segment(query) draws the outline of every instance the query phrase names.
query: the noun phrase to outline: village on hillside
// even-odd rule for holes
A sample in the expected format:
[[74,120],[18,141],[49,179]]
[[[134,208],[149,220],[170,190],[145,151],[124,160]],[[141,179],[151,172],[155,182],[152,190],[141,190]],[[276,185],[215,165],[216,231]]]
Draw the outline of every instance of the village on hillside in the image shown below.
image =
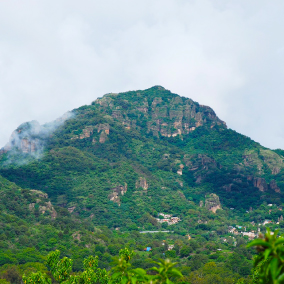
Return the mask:
[[168,225],[172,225],[176,224],[182,220],[178,217],[174,217],[170,214],[158,213],[158,216],[161,218],[156,218],[157,222],[160,223],[167,223]]

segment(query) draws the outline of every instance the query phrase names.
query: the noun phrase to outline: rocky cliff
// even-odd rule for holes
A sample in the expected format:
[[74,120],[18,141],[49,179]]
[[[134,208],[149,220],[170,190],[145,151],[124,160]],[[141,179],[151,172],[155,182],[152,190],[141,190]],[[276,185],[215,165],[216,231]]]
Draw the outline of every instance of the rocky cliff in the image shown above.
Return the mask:
[[120,206],[121,203],[120,196],[123,196],[127,191],[127,185],[125,182],[124,186],[120,185],[119,185],[115,187],[110,190],[111,192],[108,197],[109,197],[109,200],[114,202],[118,204]]
[[126,129],[141,129],[145,125],[146,131],[157,137],[161,136],[168,137],[174,137],[188,134],[197,128],[205,124],[212,128],[216,125],[226,127],[226,124],[217,117],[215,113],[210,107],[201,105],[189,99],[174,94],[160,86],[156,86],[148,90],[116,94],[108,94],[92,103],[100,106],[100,110],[110,115],[115,119],[123,123]]
[[216,194],[213,193],[211,194],[207,196],[206,195],[205,202],[205,208],[208,210],[212,211],[214,214],[219,209],[221,209],[221,204],[219,198]]
[[47,136],[42,137],[42,128],[38,122],[36,121],[30,121],[32,122],[27,122],[19,126],[12,134],[9,141],[1,150],[2,153],[7,152],[13,150],[18,150],[24,153],[33,153],[37,151],[42,149],[43,145],[43,141],[46,137]]
[[57,128],[64,124],[64,122],[72,117],[74,115],[70,112],[68,112],[62,116],[54,121],[51,122],[44,125],[40,125],[38,121],[33,120],[33,121],[23,123],[12,133],[8,143],[0,150],[0,155],[11,151],[16,152],[18,151],[22,153],[29,154],[35,156],[39,154],[43,151],[47,140]]

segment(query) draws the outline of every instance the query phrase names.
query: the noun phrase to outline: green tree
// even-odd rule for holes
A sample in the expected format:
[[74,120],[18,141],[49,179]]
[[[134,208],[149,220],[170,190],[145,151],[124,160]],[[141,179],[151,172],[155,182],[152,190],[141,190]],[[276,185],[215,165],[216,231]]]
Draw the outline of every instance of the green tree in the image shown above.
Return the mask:
[[[73,260],[66,257],[60,259],[60,253],[57,249],[56,251],[50,253],[47,258],[47,263],[50,268],[52,275],[57,283],[72,284],[84,283],[88,284],[95,283],[107,284],[109,280],[108,274],[105,269],[98,268],[98,258],[96,257],[90,256],[84,260],[84,272],[77,274],[72,274],[72,268]],[[46,273],[38,272],[32,274],[29,276],[23,275],[23,280],[25,284],[51,284],[52,282]]]
[[[60,252],[57,250],[49,254],[47,258],[47,263],[50,268],[51,273],[57,283],[66,284],[106,284],[110,283],[117,284],[144,283],[169,284],[173,283],[172,280],[180,279],[182,276],[181,272],[174,267],[178,263],[173,263],[168,259],[155,262],[158,266],[150,269],[156,274],[154,275],[149,275],[143,268],[137,268],[133,269],[130,262],[134,252],[126,248],[121,250],[120,250],[118,259],[114,262],[114,266],[109,273],[104,269],[98,268],[98,257],[90,256],[84,260],[84,271],[76,274],[72,273],[72,267],[73,261],[66,257],[60,259]],[[32,272],[29,276],[23,275],[23,280],[25,284],[51,284],[52,280],[48,277],[46,273],[40,272],[33,273]]]
[[173,263],[168,259],[162,260],[161,258],[160,262],[153,262],[158,265],[158,268],[156,267],[151,268],[151,270],[155,271],[158,273],[153,278],[156,283],[165,283],[169,284],[174,282],[170,281],[173,279],[176,280],[183,277],[180,271],[174,267],[177,263]]
[[251,242],[248,246],[249,247],[255,246],[259,254],[254,260],[254,264],[255,268],[253,274],[253,279],[254,283],[262,283],[264,284],[268,283],[279,284],[284,283],[284,236],[278,236],[278,229],[272,234],[268,228],[264,238],[260,238],[255,240]]

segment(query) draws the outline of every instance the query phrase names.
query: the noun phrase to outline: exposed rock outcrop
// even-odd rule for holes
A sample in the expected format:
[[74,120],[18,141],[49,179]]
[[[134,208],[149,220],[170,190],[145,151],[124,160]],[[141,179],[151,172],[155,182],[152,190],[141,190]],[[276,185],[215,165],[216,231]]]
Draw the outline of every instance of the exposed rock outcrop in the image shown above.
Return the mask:
[[259,175],[263,174],[263,163],[259,156],[257,152],[252,150],[248,151],[247,150],[244,152],[243,159],[243,163],[245,167],[256,168],[258,172]]
[[120,196],[123,196],[127,191],[127,185],[126,182],[124,186],[120,185],[117,186],[111,189],[112,193],[110,193],[108,197],[110,201],[112,201],[116,203],[120,206],[121,203]]
[[277,175],[281,170],[283,168],[284,168],[283,158],[281,157],[276,153],[275,152],[268,149],[259,149],[259,151],[253,150],[247,150],[244,152],[243,159],[244,165],[247,167],[255,168],[258,170],[258,174],[261,175],[264,173],[264,165],[268,167],[273,175]]
[[265,192],[263,191],[267,191],[268,187],[268,186],[264,178],[261,178],[257,177],[259,178],[254,178],[253,183],[254,187],[257,187],[260,191]]
[[182,164],[179,165],[179,171],[178,169],[177,174],[182,175],[183,173],[183,171],[184,165]]
[[73,212],[76,208],[76,206],[71,206],[73,207],[68,207],[67,209],[69,213],[73,213]]
[[13,149],[20,151],[24,153],[32,153],[43,148],[43,141],[41,141],[41,128],[40,124],[36,121],[32,121],[23,124],[18,127],[12,134],[9,141],[4,147],[1,152],[8,152],[12,150]]
[[106,123],[104,124],[100,124],[96,126],[98,134],[99,133],[102,131],[104,131],[106,135],[109,135],[110,129],[110,125]]
[[45,201],[45,205],[39,206],[39,211],[43,214],[47,211],[49,211],[53,220],[54,219],[57,217],[57,213],[50,201],[46,202]]
[[[93,104],[99,105],[102,111],[108,113],[110,109],[112,118],[120,121],[129,129],[136,126],[136,121],[140,123],[144,120],[147,125],[147,132],[152,134],[157,137],[161,136],[170,137],[187,134],[199,127],[205,124],[209,124],[211,128],[218,124],[226,127],[226,124],[217,117],[215,113],[210,107],[201,105],[190,100],[192,99],[182,98],[166,90],[160,86],[155,86],[148,90],[143,91],[143,95],[140,91],[133,92],[131,99],[131,103],[121,94],[108,94],[103,97],[96,100]],[[133,119],[135,123],[132,123]]]
[[208,210],[212,211],[214,214],[219,209],[221,209],[221,204],[219,198],[216,194],[212,193],[208,196],[206,196],[205,201],[205,208]]
[[200,154],[196,155],[191,155],[193,156],[186,155],[184,156],[184,160],[186,165],[190,171],[201,170],[205,169],[205,170],[218,168],[217,167],[217,164],[215,160],[212,158],[204,154]]
[[82,133],[78,135],[74,135],[71,139],[71,140],[76,139],[83,139],[91,137],[91,136],[93,133],[94,127],[92,126],[86,126],[83,130],[82,128]]
[[98,126],[97,124],[98,133],[100,133],[99,142],[104,144],[107,139],[107,137],[109,134],[110,127],[109,124],[99,124]]
[[139,188],[144,188],[142,189],[147,190],[149,186],[147,182],[146,178],[142,177],[138,177],[140,178],[136,181],[136,189]]
[[107,134],[105,132],[101,132],[99,139],[99,143],[105,143],[105,142],[107,138]]
[[270,189],[276,191],[274,192],[280,193],[280,189],[277,184],[275,180],[271,180],[269,184]]
[[36,203],[33,203],[30,203],[29,205],[29,209],[30,211],[34,211],[35,207],[36,204],[37,203],[41,205],[38,206],[38,209],[41,214],[45,214],[45,212],[49,212],[53,220],[54,219],[57,217],[57,213],[52,204],[50,201],[46,201],[47,198],[48,200],[48,195],[45,193],[41,191],[37,190],[30,190],[30,193],[36,197]]
[[[108,134],[109,136],[110,130],[110,125],[107,123],[103,124],[99,124],[94,126],[87,126],[83,129],[78,131],[82,131],[82,133],[78,135],[74,135],[71,139],[71,140],[76,139],[83,139],[88,138],[92,136],[94,132],[94,129],[97,129],[97,133],[99,133],[99,142],[104,144],[107,139]],[[96,137],[93,137],[92,142],[94,144],[97,142]]]
[[282,159],[279,155],[272,151],[267,149],[260,149],[260,154],[265,163],[269,168],[270,169],[272,174],[275,175],[279,173],[280,171],[284,166],[283,160]]
[[80,232],[75,232],[72,234],[73,240],[78,240],[76,241],[81,242],[81,236]]
[[89,138],[93,133],[93,127],[92,127],[88,126],[90,127],[86,127],[83,129],[83,133],[82,134],[81,133],[79,137],[80,139]]
[[212,158],[204,154],[196,154],[194,155],[185,155],[183,159],[183,160],[185,164],[186,170],[194,172],[195,182],[197,183],[201,183],[204,178],[209,174],[215,171],[218,167],[217,162]]
[[0,150],[0,155],[8,152],[13,150],[28,154],[32,154],[35,156],[43,151],[46,139],[60,126],[68,119],[74,115],[70,112],[68,112],[61,117],[51,122],[44,125],[40,125],[36,120],[32,121],[21,124],[17,129],[13,131],[8,143]]
[[31,193],[41,198],[47,199],[48,198],[48,194],[38,190],[30,190]]

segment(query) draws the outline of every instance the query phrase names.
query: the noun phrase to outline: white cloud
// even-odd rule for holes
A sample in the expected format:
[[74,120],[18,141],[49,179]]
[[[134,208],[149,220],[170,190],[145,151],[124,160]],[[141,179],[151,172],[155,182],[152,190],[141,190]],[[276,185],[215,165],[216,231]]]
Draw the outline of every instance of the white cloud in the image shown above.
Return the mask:
[[84,0],[79,2],[72,0],[44,1],[24,0],[0,1],[0,145],[5,145],[12,131],[22,122],[35,119],[42,123],[53,120],[67,111],[88,103],[105,93],[147,88],[159,84],[172,91],[212,107],[223,120],[232,128],[253,138],[266,146],[276,148],[284,148],[284,133],[281,129],[283,97],[283,70],[284,40],[281,35],[284,22],[282,15],[284,3],[276,0],[272,5],[266,1],[198,0],[193,1],[178,0],[148,0],[140,1],[126,0],[116,1],[112,0],[98,1]]

